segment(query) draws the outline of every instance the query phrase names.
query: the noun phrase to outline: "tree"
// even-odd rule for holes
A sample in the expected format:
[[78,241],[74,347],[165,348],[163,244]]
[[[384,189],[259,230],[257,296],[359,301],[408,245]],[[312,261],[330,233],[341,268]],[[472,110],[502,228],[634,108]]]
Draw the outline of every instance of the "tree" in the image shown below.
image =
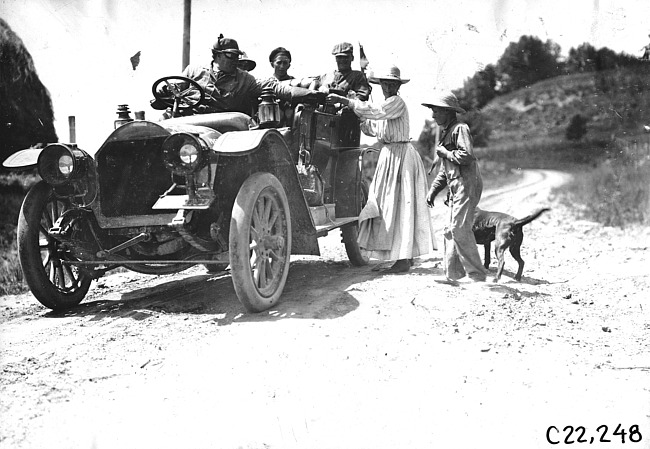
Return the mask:
[[49,93],[37,75],[32,58],[19,37],[14,33],[6,22],[0,18],[0,160],[19,150],[39,143],[56,142],[57,138],[53,122],[54,118],[52,105]]
[[454,94],[457,96],[462,107],[467,110],[477,110],[483,107],[496,96],[497,74],[495,65],[489,64],[484,69],[477,72],[470,78],[465,81],[462,88],[454,91]]
[[584,43],[576,48],[571,48],[566,63],[566,69],[567,73],[577,73],[594,71],[597,57],[597,49],[588,43]]
[[619,67],[631,66],[638,64],[637,59],[630,55],[623,53],[617,53],[607,47],[603,47],[598,50],[589,43],[584,43],[576,48],[571,48],[565,66],[566,73],[576,73],[598,71],[613,69]]
[[560,46],[549,39],[544,43],[535,36],[522,36],[517,43],[511,42],[497,63],[496,69],[501,86],[501,93],[506,93],[524,87],[529,86],[541,80],[560,75]]

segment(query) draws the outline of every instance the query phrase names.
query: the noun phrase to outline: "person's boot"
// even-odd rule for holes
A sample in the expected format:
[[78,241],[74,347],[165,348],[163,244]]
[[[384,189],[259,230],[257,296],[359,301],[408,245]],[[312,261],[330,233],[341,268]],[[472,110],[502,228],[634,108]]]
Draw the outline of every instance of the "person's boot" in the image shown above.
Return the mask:
[[408,272],[410,269],[411,265],[408,259],[400,259],[395,262],[392,266],[384,271],[384,273],[401,273]]

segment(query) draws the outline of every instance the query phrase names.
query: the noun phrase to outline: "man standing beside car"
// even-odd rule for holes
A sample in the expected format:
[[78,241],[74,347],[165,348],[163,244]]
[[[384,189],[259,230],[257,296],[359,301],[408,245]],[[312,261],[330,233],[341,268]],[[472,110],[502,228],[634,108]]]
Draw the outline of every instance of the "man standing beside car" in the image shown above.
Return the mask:
[[[188,65],[182,73],[182,75],[198,82],[205,91],[205,97],[202,104],[194,108],[194,112],[199,113],[228,112],[240,112],[253,116],[258,104],[258,99],[264,88],[271,87],[279,99],[294,102],[315,100],[324,95],[316,91],[303,88],[290,86],[271,79],[262,81],[258,80],[251,74],[238,68],[239,58],[244,53],[240,50],[236,39],[220,37],[211,49],[213,58],[208,65]],[[198,98],[198,94],[193,94]]]
[[352,70],[351,65],[354,59],[353,52],[353,45],[345,42],[336,45],[331,52],[335,57],[338,70],[316,77],[314,87],[325,93],[329,93],[331,89],[343,91],[342,95],[347,96],[349,92],[354,92],[353,98],[363,101],[368,101],[371,90],[368,81],[364,73],[356,70]]
[[458,121],[457,114],[466,112],[459,104],[457,97],[452,92],[438,92],[430,100],[422,105],[431,109],[433,118],[441,130],[442,135],[436,149],[436,154],[442,161],[440,170],[430,187],[426,200],[429,207],[433,207],[435,197],[446,187],[448,187],[450,212],[449,224],[444,230],[444,259],[446,279],[439,282],[456,284],[460,278],[467,276],[467,282],[485,282],[486,274],[481,262],[472,228],[476,207],[482,195],[483,185],[481,174],[473,148],[471,133],[468,125]]

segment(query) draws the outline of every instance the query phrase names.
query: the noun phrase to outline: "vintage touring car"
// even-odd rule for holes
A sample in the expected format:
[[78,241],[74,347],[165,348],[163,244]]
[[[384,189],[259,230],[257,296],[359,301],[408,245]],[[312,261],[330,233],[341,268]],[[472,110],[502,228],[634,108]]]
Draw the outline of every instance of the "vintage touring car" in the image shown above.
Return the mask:
[[[291,254],[320,255],[318,238],[339,227],[350,263],[361,266],[367,262],[357,244],[357,218],[368,192],[362,177],[361,164],[367,150],[360,147],[359,121],[351,111],[322,104],[298,104],[289,127],[279,127],[277,103],[271,91],[264,92],[256,119],[241,113],[178,114],[201,103],[204,93],[199,85],[184,77],[164,77],[154,83],[152,91],[157,99],[168,104],[172,118],[148,122],[138,112],[133,120],[127,107],[122,107],[114,130],[95,152],[85,150],[72,143],[53,143],[36,152],[32,149],[16,153],[5,161],[5,167],[22,169],[36,165],[42,179],[26,194],[18,221],[18,252],[25,279],[35,298],[48,308],[58,310],[78,305],[88,292],[91,281],[118,267],[155,275],[175,273],[196,264],[204,264],[208,270],[219,271],[229,264],[236,295],[249,312],[265,311],[279,300],[287,278]],[[186,82],[201,93],[198,99],[187,89],[172,88]],[[167,97],[160,93],[160,83],[172,86]]]

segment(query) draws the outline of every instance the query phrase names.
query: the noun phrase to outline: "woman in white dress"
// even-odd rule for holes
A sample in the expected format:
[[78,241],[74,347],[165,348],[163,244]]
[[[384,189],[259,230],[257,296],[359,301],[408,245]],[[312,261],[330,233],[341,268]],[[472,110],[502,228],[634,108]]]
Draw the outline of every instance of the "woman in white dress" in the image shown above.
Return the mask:
[[361,212],[359,218],[360,227],[358,240],[360,247],[368,252],[368,256],[383,261],[396,261],[386,272],[401,273],[409,271],[414,257],[425,255],[437,248],[428,208],[425,201],[428,189],[426,173],[420,156],[410,142],[409,115],[405,102],[398,94],[400,86],[410,80],[402,78],[398,67],[392,65],[384,72],[376,73],[368,79],[370,83],[380,84],[385,98],[381,103],[375,104],[330,93],[327,99],[328,103],[340,103],[349,107],[362,119],[361,129],[367,135],[376,137],[382,146],[373,180],[370,186],[368,202]]

